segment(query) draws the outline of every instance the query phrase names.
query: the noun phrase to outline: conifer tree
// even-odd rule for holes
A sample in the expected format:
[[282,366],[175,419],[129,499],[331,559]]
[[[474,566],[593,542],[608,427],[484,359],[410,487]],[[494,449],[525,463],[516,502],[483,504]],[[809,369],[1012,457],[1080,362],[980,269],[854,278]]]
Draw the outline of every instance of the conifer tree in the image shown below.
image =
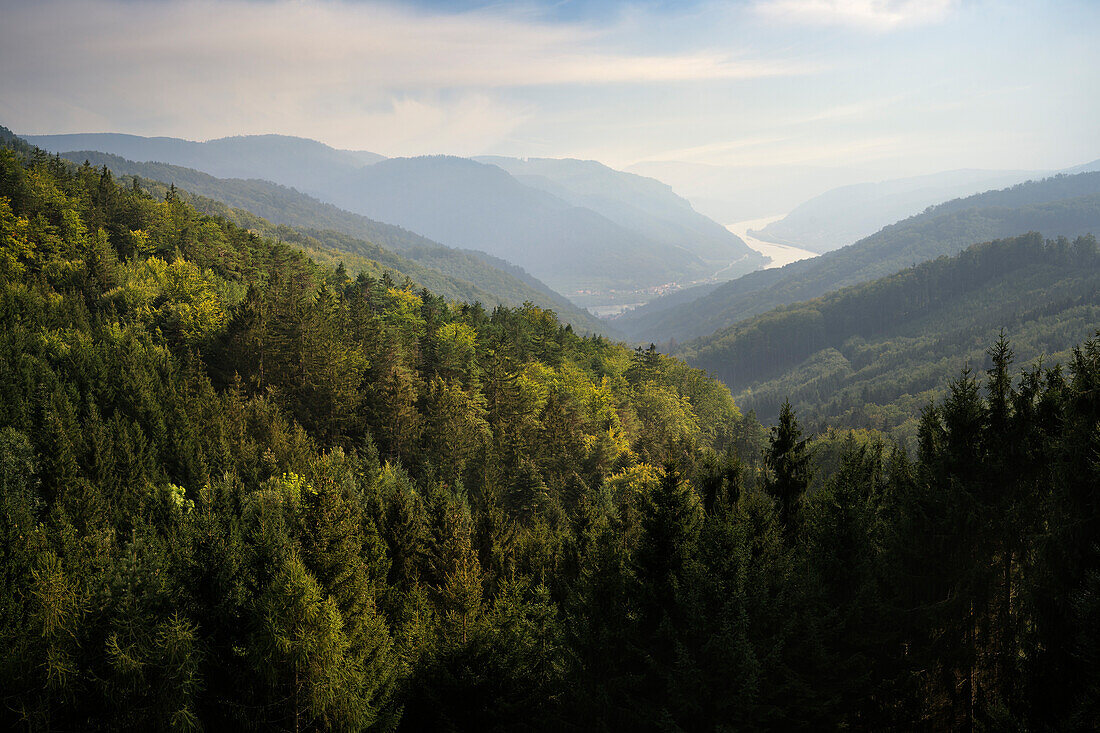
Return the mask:
[[252,641],[253,666],[268,682],[268,723],[296,731],[319,726],[355,729],[370,723],[372,710],[361,686],[361,673],[344,631],[340,614],[335,602],[328,598],[297,557],[292,554],[287,556],[268,586],[256,600],[256,615]]
[[388,704],[394,683],[396,668],[389,631],[378,609],[365,556],[368,549],[363,533],[363,520],[357,505],[344,496],[332,476],[322,475],[315,488],[303,498],[302,560],[306,567],[337,606],[348,645],[348,655],[356,661],[357,685],[372,716]]
[[876,706],[883,704],[878,688],[885,673],[874,665],[883,646],[892,643],[893,630],[884,622],[877,591],[878,554],[882,531],[879,518],[886,481],[882,444],[858,446],[850,437],[844,448],[839,469],[804,505],[805,530],[806,588],[811,604],[809,623],[816,658],[807,661],[818,667],[812,674],[823,725],[874,727],[883,725]]
[[802,438],[802,432],[789,402],[785,401],[780,412],[778,424],[771,429],[770,439],[764,458],[767,475],[764,486],[765,490],[777,503],[779,520],[788,538],[793,538],[799,522],[799,507],[801,499],[809,486],[811,466],[807,439]]
[[639,702],[644,700],[649,716],[659,717],[668,695],[667,679],[676,673],[681,630],[687,620],[684,599],[687,592],[688,570],[695,552],[699,526],[699,510],[689,485],[681,477],[678,465],[671,459],[664,464],[660,481],[649,496],[644,499],[641,521],[642,532],[633,559],[633,597],[637,616],[633,644],[638,653],[643,679]]
[[482,570],[471,540],[472,529],[470,517],[462,504],[454,501],[448,503],[444,520],[444,534],[434,562],[441,581],[436,590],[440,600],[440,606],[452,629],[453,638],[463,645],[467,643],[471,627],[480,611],[482,604]]

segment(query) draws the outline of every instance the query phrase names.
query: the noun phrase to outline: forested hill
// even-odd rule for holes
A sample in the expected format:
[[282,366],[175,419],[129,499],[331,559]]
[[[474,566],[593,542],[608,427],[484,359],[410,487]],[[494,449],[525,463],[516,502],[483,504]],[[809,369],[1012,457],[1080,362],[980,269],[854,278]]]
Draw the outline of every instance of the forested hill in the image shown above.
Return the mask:
[[875,279],[939,256],[956,254],[971,244],[1019,235],[1028,231],[1040,231],[1051,237],[1070,237],[1100,231],[1100,172],[1050,178],[948,203],[895,224],[848,247],[775,269],[752,273],[722,285],[693,302],[660,311],[658,302],[616,320],[615,325],[633,339],[659,342],[702,337],[779,306],[815,298],[842,287]]
[[454,156],[426,156],[388,159],[355,172],[326,193],[326,201],[370,217],[404,226],[450,246],[484,251],[518,265],[568,297],[575,297],[579,291],[640,288],[709,275],[708,264],[683,244],[666,244],[615,222],[595,210],[573,204],[543,190],[524,185],[501,168]]
[[[580,332],[614,334],[615,330],[532,277],[511,271],[512,266],[502,267],[500,262],[489,262],[488,256],[452,249],[402,228],[369,219],[322,202],[296,190],[262,180],[219,179],[197,170],[161,163],[137,163],[117,156],[93,151],[75,151],[62,156],[77,163],[89,162],[96,167],[106,166],[117,176],[134,176],[173,185],[199,197],[185,199],[203,213],[222,215],[247,228],[262,229],[267,235],[311,246],[316,254],[316,244],[309,245],[308,240],[314,240],[322,246],[375,260],[395,273],[406,275],[441,296],[473,302],[518,306],[528,301],[553,310]],[[291,232],[263,225],[247,213],[296,230]]]
[[1067,200],[1100,192],[1100,172],[1093,163],[1081,167],[1092,169],[1073,174],[1063,173],[1036,181],[1030,181],[1001,189],[988,191],[963,198],[954,199],[929,208],[914,218],[918,220],[935,218],[944,214],[973,209],[1000,208],[1012,209],[1037,204]]
[[1088,341],[1063,368],[1028,370],[1015,382],[1009,346],[997,343],[984,391],[965,377],[922,420],[916,458],[869,435],[844,442],[826,476],[812,477],[812,448],[788,409],[762,446],[722,385],[673,358],[579,336],[539,307],[483,309],[318,265],[293,248],[194,210],[170,191],[165,201],[117,184],[110,173],[27,150],[17,142],[0,154],[0,728],[42,730],[869,730],[1089,730],[1097,718],[1100,537],[1100,340]]
[[963,363],[979,370],[987,366],[986,350],[1002,328],[1012,335],[1017,357],[1027,364],[1042,356],[1048,361],[1065,361],[1076,344],[1092,335],[1100,325],[1100,257],[1094,237],[1044,242],[1040,234],[1029,235],[973,246],[953,258],[944,257],[878,280],[840,290],[817,299],[782,307],[742,322],[715,335],[685,344],[678,353],[692,364],[712,372],[730,386],[740,403],[768,422],[776,416],[786,398],[812,423],[893,429],[914,440],[921,410],[947,393],[948,384]]
[[737,270],[745,273],[764,261],[738,237],[721,225],[697,212],[687,200],[675,194],[670,186],[652,178],[614,170],[594,160],[531,158],[520,159],[497,156],[480,156],[474,160],[498,166],[526,185],[546,191],[577,206],[584,206],[600,213],[619,225],[633,230],[657,242],[684,248],[696,255],[715,264],[717,269],[728,265],[739,256],[746,260]]
[[766,240],[789,244],[817,252],[826,252],[851,244],[878,231],[883,227],[918,213],[933,205],[1044,176],[1024,171],[958,170],[907,178],[854,184],[832,189],[800,204],[782,219],[769,224],[756,234]]
[[555,700],[562,655],[543,655],[563,597],[548,597],[553,568],[587,550],[571,523],[595,520],[652,482],[670,444],[693,460],[733,442],[742,422],[727,390],[684,363],[576,334],[543,308],[485,310],[379,280],[319,267],[293,248],[197,212],[171,193],[164,202],[116,183],[108,171],[0,148],[0,564],[0,720],[39,727],[144,728],[168,725],[295,727],[301,719],[340,728],[394,722],[404,708],[429,717],[437,707],[412,703],[419,696],[447,694],[429,679],[447,667],[446,655],[484,659],[486,678],[512,701],[527,698],[538,709]]

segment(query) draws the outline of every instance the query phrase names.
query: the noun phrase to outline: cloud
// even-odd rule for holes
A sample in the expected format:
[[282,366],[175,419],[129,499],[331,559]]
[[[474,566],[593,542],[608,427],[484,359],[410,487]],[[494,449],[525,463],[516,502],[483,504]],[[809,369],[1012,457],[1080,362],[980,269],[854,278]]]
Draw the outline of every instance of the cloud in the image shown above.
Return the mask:
[[725,140],[684,148],[660,151],[647,157],[646,161],[674,160],[688,162],[711,162],[737,156],[744,155],[744,151],[764,148],[773,149],[777,144],[786,142],[788,137],[771,135],[731,140]]
[[907,94],[888,95],[849,103],[833,105],[808,114],[803,116],[796,116],[788,120],[788,124],[810,124],[824,122],[843,121],[870,117],[881,114],[884,110],[895,106],[909,98]]
[[385,140],[386,149],[409,153],[438,152],[468,156],[482,153],[498,141],[507,137],[533,115],[531,110],[503,103],[489,95],[475,92],[463,94],[450,100],[433,95],[399,96],[390,100],[381,108],[351,117],[331,128],[329,135],[336,140]]
[[912,141],[902,135],[874,135],[841,137],[827,141],[794,137],[764,137],[715,142],[687,149],[665,151],[638,161],[639,163],[669,161],[725,166],[770,166],[803,165],[836,166],[860,164],[882,157],[894,155]]
[[134,2],[123,0],[49,0],[26,4],[1,2],[5,21],[0,32],[0,96],[16,108],[7,122],[26,132],[70,131],[95,128],[209,136],[246,132],[280,132],[318,137],[337,145],[377,148],[392,154],[427,152],[421,146],[434,139],[433,151],[478,152],[477,145],[507,134],[532,113],[527,107],[504,101],[515,89],[575,85],[646,84],[689,81],[754,79],[805,73],[811,69],[787,60],[749,58],[734,51],[695,50],[671,54],[617,50],[615,27],[548,22],[524,12],[495,8],[457,13],[441,13],[392,5],[321,0]]
[[958,4],[958,0],[758,0],[755,4],[755,11],[766,19],[783,23],[814,25],[845,26],[874,31],[887,31],[905,27],[933,24],[944,20]]

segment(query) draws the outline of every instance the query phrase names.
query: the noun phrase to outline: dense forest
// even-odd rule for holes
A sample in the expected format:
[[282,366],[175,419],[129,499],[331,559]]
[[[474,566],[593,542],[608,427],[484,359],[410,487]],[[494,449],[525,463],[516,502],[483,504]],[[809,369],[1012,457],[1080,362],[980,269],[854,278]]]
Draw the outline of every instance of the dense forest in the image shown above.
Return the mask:
[[1052,238],[1063,236],[1071,239],[1100,230],[1100,172],[1058,176],[949,202],[889,226],[849,246],[775,269],[756,272],[700,292],[699,299],[667,309],[657,300],[615,321],[616,326],[632,338],[660,343],[674,339],[681,342],[709,335],[751,317],[782,306],[820,297],[837,289],[885,277],[906,268],[946,255],[954,255],[976,243],[1016,236],[1029,231],[1040,231]]
[[577,334],[535,305],[487,311],[377,277],[316,264],[299,250],[194,210],[169,189],[163,200],[115,181],[107,169],[75,165],[12,141],[0,153],[0,713],[4,727],[33,729],[490,730],[1091,729],[1100,711],[1100,547],[1100,340],[1085,341],[1062,368],[1051,363],[1016,374],[1007,342],[993,343],[988,374],[961,373],[942,402],[924,411],[913,455],[868,432],[811,442],[787,406],[769,432],[740,413],[724,386],[676,359]]
[[1100,256],[1093,236],[1047,241],[1036,233],[972,246],[955,257],[943,257],[874,281],[838,290],[820,298],[788,306],[749,319],[716,334],[684,344],[676,354],[715,375],[731,388],[743,409],[753,409],[761,420],[772,421],[788,398],[809,425],[842,425],[890,430],[910,444],[914,443],[921,411],[932,399],[942,399],[959,364],[968,363],[977,368],[988,366],[987,348],[1005,328],[1013,334],[1014,349],[1021,361],[1069,359],[1071,348],[1094,333],[1100,321]]
[[88,161],[95,167],[107,166],[121,182],[137,176],[139,187],[163,199],[166,187],[175,186],[180,197],[202,213],[219,216],[269,237],[303,246],[312,258],[337,259],[342,255],[368,258],[382,265],[399,280],[406,276],[440,296],[465,301],[518,306],[528,301],[550,308],[581,332],[613,334],[614,330],[517,267],[487,255],[450,248],[397,226],[381,223],[325,203],[291,188],[263,180],[218,178],[194,169],[161,163],[137,163],[117,156],[93,151],[64,152],[62,156],[78,164]]

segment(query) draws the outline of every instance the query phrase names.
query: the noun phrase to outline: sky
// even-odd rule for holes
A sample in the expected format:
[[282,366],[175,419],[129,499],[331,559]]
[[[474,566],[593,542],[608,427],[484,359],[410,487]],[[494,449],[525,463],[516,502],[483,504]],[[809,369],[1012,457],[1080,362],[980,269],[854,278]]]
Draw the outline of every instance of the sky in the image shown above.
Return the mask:
[[441,153],[590,158],[621,168],[656,160],[721,166],[848,166],[899,176],[961,168],[1054,169],[1100,159],[1100,2],[1089,0],[757,0],[706,2],[532,0],[528,3],[340,0],[41,0],[0,2],[0,123],[20,133],[120,132],[201,140],[239,134],[280,133],[316,139],[337,147],[397,156]]

